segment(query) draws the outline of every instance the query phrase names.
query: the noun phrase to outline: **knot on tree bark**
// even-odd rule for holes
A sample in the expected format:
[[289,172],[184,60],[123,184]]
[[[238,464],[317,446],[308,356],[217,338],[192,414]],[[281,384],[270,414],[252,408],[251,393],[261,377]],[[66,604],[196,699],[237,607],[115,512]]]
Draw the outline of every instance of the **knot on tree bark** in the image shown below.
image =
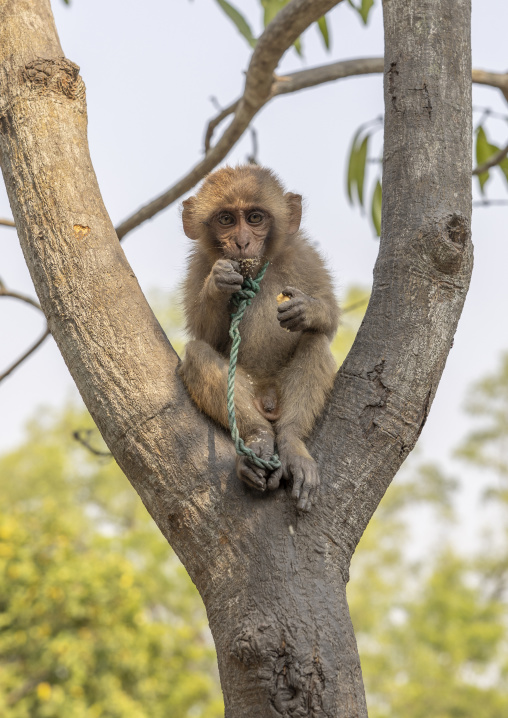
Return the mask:
[[317,646],[305,652],[306,641],[298,641],[288,640],[289,633],[279,626],[260,617],[259,623],[254,624],[251,616],[249,622],[245,623],[233,641],[231,653],[252,672],[253,685],[259,685],[260,680],[265,692],[271,715],[275,718],[327,718],[328,714],[323,705],[323,696],[325,688],[325,680]]
[[448,275],[458,274],[462,267],[465,250],[469,243],[471,234],[469,223],[466,218],[458,214],[449,216],[435,226],[420,235],[420,241],[423,252],[439,272]]
[[65,96],[73,100],[85,99],[85,85],[79,74],[79,66],[65,58],[50,59],[38,58],[26,64],[22,71],[22,78],[30,89],[42,95],[51,93]]

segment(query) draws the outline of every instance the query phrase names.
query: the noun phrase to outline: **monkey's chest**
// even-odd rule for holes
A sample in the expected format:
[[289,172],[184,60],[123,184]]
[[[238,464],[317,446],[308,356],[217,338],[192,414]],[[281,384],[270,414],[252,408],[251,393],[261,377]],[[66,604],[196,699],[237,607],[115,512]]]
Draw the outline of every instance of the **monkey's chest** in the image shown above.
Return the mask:
[[301,332],[288,332],[280,326],[277,317],[277,304],[276,297],[279,291],[273,291],[260,292],[247,309],[239,326],[241,338],[238,357],[238,364],[255,377],[263,378],[272,376],[285,366],[291,357],[300,337]]

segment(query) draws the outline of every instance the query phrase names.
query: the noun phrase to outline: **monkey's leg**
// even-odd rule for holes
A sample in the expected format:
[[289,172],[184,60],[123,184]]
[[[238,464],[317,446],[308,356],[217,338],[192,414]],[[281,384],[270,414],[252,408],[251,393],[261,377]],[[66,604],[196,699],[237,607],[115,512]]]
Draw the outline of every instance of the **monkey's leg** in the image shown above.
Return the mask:
[[[187,344],[184,359],[180,367],[179,372],[193,400],[203,412],[228,429],[227,391],[228,362],[205,341],[195,340]],[[235,383],[235,401],[236,419],[239,431],[247,446],[261,458],[268,460],[274,452],[274,431],[271,423],[259,413],[254,404],[254,383],[241,367],[237,367]],[[266,488],[266,471],[255,466],[245,457],[237,457],[236,467],[238,478],[263,492]]]
[[[303,441],[311,431],[317,417],[321,412],[328,394],[332,388],[336,370],[335,362],[329,348],[329,340],[324,334],[303,333],[290,363],[280,373],[281,417],[276,423],[277,444],[282,466],[282,474],[287,477],[292,476],[293,480],[292,496],[298,500],[298,509],[309,511],[315,498],[319,482],[319,477],[316,463],[310,455]],[[276,488],[281,477],[274,473],[269,482],[269,488]]]

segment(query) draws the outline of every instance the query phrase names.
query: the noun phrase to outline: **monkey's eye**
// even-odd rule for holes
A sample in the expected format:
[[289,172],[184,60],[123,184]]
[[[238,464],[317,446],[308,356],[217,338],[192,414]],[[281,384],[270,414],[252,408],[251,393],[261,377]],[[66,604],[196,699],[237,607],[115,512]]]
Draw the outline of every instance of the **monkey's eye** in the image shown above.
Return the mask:
[[218,222],[222,225],[225,226],[229,226],[234,224],[235,220],[232,214],[224,212],[225,213],[220,214],[218,218]]
[[253,211],[248,217],[248,222],[252,224],[257,224],[261,222],[264,218],[264,216],[261,212],[257,211]]

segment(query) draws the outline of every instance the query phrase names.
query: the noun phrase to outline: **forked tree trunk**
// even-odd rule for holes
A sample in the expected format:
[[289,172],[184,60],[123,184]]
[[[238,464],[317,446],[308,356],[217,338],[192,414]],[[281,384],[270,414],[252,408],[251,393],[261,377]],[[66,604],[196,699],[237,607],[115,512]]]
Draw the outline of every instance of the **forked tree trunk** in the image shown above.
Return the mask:
[[25,257],[50,328],[91,414],[117,460],[193,578],[205,603],[216,644],[228,718],[359,718],[367,715],[358,654],[345,594],[350,558],[371,516],[400,465],[414,445],[426,420],[452,341],[468,287],[472,263],[470,234],[471,134],[470,0],[385,0],[385,96],[386,108],[382,236],[370,306],[353,348],[337,376],[333,394],[309,445],[320,466],[323,486],[320,501],[310,515],[298,516],[285,488],[269,496],[254,495],[235,479],[231,439],[195,410],[176,374],[178,359],[146,303],[105,211],[88,154],[84,87],[76,66],[63,57],[47,0],[0,0],[0,147],[2,168]]

